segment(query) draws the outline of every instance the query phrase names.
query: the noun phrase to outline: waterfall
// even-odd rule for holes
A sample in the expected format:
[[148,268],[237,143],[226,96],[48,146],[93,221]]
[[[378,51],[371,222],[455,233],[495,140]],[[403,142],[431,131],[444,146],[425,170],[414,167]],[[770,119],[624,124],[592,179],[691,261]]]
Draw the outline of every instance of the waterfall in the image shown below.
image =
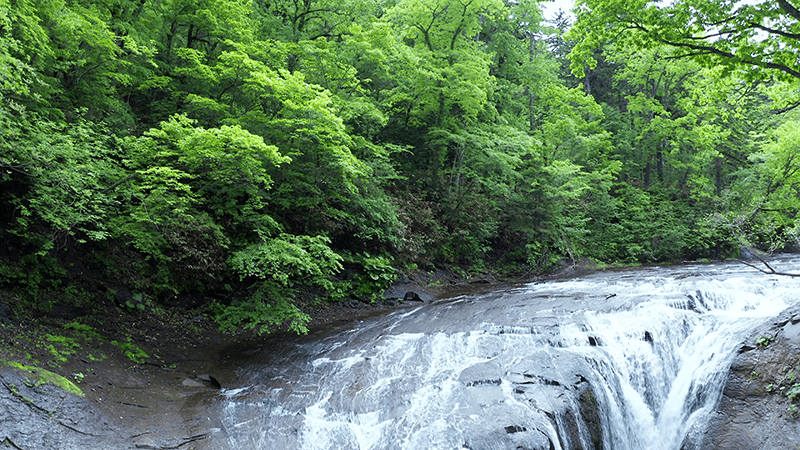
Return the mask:
[[475,296],[461,296],[365,321],[344,332],[337,332],[313,342],[289,343],[280,351],[266,350],[259,355],[260,361],[242,375],[249,387],[225,392],[224,429],[232,448],[325,450],[456,449],[567,449],[678,450],[693,430],[702,430],[709,413],[718,402],[734,350],[755,327],[798,301],[798,280],[764,275],[739,264],[717,264],[598,273],[578,279],[528,284]]

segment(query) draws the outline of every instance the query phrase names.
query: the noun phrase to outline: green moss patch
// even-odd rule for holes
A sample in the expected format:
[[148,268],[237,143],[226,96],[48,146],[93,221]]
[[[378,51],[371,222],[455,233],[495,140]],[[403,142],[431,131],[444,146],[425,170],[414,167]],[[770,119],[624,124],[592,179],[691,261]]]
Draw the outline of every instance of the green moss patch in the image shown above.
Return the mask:
[[34,381],[35,385],[37,386],[49,383],[69,393],[77,395],[81,397],[86,397],[80,388],[67,378],[52,372],[37,367],[24,365],[16,362],[10,361],[0,360],[0,365],[4,365],[26,373],[29,378]]
[[150,357],[146,352],[136,345],[132,343],[130,338],[128,338],[127,342],[112,341],[111,344],[121,349],[125,356],[138,364],[143,364],[145,359]]

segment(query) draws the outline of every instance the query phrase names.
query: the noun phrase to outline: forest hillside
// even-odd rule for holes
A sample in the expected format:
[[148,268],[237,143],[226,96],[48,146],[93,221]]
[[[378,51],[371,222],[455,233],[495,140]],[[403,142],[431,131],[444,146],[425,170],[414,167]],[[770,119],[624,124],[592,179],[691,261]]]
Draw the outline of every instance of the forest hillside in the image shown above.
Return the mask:
[[580,0],[573,12],[546,21],[536,0],[0,0],[0,282],[5,308],[18,315],[46,312],[61,304],[90,310],[102,298],[129,309],[156,308],[182,298],[210,313],[224,329],[288,327],[299,332],[306,329],[308,299],[375,301],[400,273],[446,269],[459,276],[531,277],[577,261],[636,264],[736,257],[742,247],[770,252],[797,248],[800,177],[800,67],[797,63],[800,13],[790,0],[758,3],[679,0],[669,6],[644,1]]

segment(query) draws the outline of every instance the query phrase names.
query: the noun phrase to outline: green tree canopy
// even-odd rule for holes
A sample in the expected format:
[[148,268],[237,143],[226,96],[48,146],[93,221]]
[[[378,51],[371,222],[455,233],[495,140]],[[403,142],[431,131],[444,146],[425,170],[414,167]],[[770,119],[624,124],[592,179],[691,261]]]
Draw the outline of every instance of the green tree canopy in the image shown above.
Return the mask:
[[[690,57],[708,67],[722,65],[729,71],[736,71],[748,81],[764,81],[773,77],[796,86],[800,79],[800,68],[796,62],[800,51],[800,8],[789,0],[750,2],[734,0],[714,2],[699,0],[682,0],[666,3],[643,0],[578,0],[575,10],[578,19],[568,36],[578,42],[571,54],[574,73],[582,74],[586,66],[593,67],[596,63],[592,54],[599,46],[612,42],[620,42],[642,48],[658,43],[677,48],[673,58]],[[798,105],[796,96],[791,106]]]

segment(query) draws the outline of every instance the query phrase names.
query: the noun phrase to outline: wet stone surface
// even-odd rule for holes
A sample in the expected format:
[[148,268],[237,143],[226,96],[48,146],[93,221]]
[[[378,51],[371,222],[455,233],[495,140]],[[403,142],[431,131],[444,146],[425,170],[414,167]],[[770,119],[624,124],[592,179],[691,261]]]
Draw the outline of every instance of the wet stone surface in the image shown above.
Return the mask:
[[0,372],[3,392],[0,398],[0,443],[10,448],[33,449],[85,449],[98,448],[99,442],[105,449],[129,448],[124,437],[125,431],[114,423],[87,398],[68,393],[50,384],[39,385],[23,372],[4,367]]
[[[796,370],[800,363],[800,342],[797,338],[797,331],[800,326],[800,307],[793,307],[754,331],[737,350],[737,354],[732,363],[720,402],[712,414],[707,429],[685,443],[682,450],[767,450],[796,448],[800,443],[800,419],[791,410],[792,404],[785,392],[794,384],[787,381],[790,372],[800,379],[800,372]],[[770,342],[765,345],[764,337]]]

